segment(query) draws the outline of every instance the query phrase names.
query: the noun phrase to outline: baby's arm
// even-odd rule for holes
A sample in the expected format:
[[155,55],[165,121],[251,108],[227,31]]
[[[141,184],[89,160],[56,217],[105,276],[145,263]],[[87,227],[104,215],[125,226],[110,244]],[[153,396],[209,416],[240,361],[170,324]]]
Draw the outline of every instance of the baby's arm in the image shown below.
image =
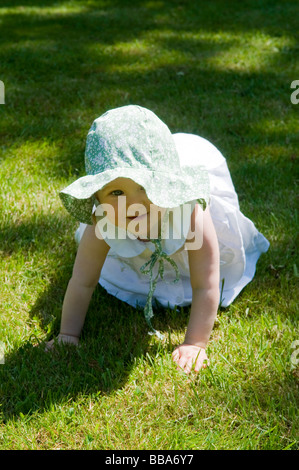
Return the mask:
[[[207,359],[205,351],[215,320],[219,303],[219,251],[218,242],[215,230],[208,207],[203,213],[203,243],[200,249],[188,250],[190,277],[192,289],[192,301],[190,317],[185,337],[184,343],[177,348],[173,353],[173,359],[185,372],[189,372],[194,364],[194,370],[197,371],[204,366],[203,361]],[[191,225],[192,231],[201,229],[201,224],[199,223],[200,209],[197,205],[191,217]]]
[[[110,248],[105,241],[96,237],[95,232],[95,226],[88,225],[85,230],[79,245],[73,269],[72,276],[68,284],[63,303],[60,333],[58,337],[59,342],[78,344],[80,335],[92,294],[98,282],[103,264]],[[52,348],[53,340],[48,343],[48,348]]]

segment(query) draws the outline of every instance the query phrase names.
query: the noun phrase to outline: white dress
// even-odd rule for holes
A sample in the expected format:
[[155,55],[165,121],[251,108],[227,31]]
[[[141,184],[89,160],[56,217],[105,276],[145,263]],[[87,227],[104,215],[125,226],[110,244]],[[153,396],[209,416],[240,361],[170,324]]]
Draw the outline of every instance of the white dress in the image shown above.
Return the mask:
[[[220,288],[222,295],[220,300],[221,306],[227,307],[254,276],[257,262],[260,255],[268,250],[269,242],[256,228],[252,221],[247,218],[240,212],[238,200],[227,165],[226,160],[213,144],[201,137],[190,134],[179,133],[173,135],[182,166],[197,163],[205,166],[208,171],[210,180],[210,212],[217,234],[220,252]],[[110,248],[100,276],[99,283],[109,293],[133,306],[144,307],[149,290],[149,276],[141,273],[140,269],[149,259],[155,248],[153,242],[145,242],[128,238],[124,240],[105,238]],[[179,282],[173,283],[175,273],[173,268],[167,261],[163,264],[165,269],[163,280],[159,279],[153,297],[163,306],[172,308],[191,304],[192,298],[187,250],[183,249],[185,238],[180,239],[162,240],[163,249],[177,264],[180,275]],[[79,242],[86,227],[85,223],[80,225],[75,234],[76,242]]]

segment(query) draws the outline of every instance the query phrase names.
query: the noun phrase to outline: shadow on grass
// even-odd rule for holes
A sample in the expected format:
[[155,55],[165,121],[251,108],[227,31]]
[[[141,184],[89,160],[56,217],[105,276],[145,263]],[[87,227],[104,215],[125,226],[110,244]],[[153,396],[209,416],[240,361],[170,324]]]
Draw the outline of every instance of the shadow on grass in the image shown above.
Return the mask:
[[[98,286],[95,291],[89,308],[79,348],[69,347],[61,347],[50,353],[44,353],[43,344],[33,346],[37,343],[34,335],[18,349],[5,356],[5,363],[0,368],[0,381],[1,411],[4,422],[12,418],[18,419],[24,415],[28,417],[35,412],[45,412],[74,401],[78,398],[89,396],[93,397],[110,394],[124,387],[134,365],[148,353],[155,358],[158,346],[149,344],[148,328],[145,322],[142,310],[136,310],[108,294],[102,287]],[[42,327],[49,332],[49,339],[59,332],[60,312],[64,294],[64,288],[70,276],[72,267],[67,256],[61,263],[57,276],[53,278],[48,289],[40,296],[30,312],[31,318],[37,319]],[[177,311],[160,308],[155,309],[154,326],[167,336],[167,331],[183,331],[188,323],[189,307]],[[254,392],[259,403],[263,403],[263,393],[259,391],[267,388],[269,397],[268,383],[262,375],[257,377],[252,389],[242,392],[245,398]],[[220,406],[223,398],[217,391],[226,387],[223,374],[209,374],[209,380]],[[263,291],[270,280],[264,278],[260,269],[255,280]],[[292,389],[292,379],[282,377],[280,381],[285,380],[286,387]],[[168,343],[161,346],[172,352],[174,345]],[[240,296],[240,301],[249,294],[245,287]],[[226,315],[228,309],[221,309],[219,315]],[[264,258],[262,265],[265,274],[266,267]],[[277,279],[272,279],[271,284],[275,283]],[[254,290],[253,282],[249,289]],[[264,403],[265,410],[268,402]]]
[[[1,410],[4,420],[26,414],[30,415],[34,412],[47,410],[80,396],[108,394],[124,385],[132,366],[139,357],[146,352],[149,338],[142,312],[133,310],[127,305],[110,296],[98,285],[92,299],[81,338],[81,342],[78,348],[71,346],[58,346],[56,350],[46,353],[44,349],[44,343],[37,344],[36,338],[32,337],[17,350],[5,356],[5,363],[0,367],[1,386]],[[61,287],[54,282],[48,291],[44,293],[32,310],[31,314],[36,318],[40,313],[40,322],[45,321],[44,313],[58,308],[56,304],[61,303],[63,296],[55,297],[54,293],[61,292]],[[59,332],[59,316],[51,322],[51,338]]]
[[[150,338],[142,309],[136,309],[108,294],[99,284],[94,293],[88,310],[79,348],[60,346],[58,350],[48,353],[44,352],[44,344],[39,344],[34,334],[20,347],[5,355],[5,363],[0,365],[0,386],[1,410],[4,420],[14,417],[48,409],[80,395],[105,394],[122,387],[125,383],[132,367],[139,358],[148,352]],[[0,241],[3,255],[10,257],[22,257],[19,276],[32,289],[35,284],[42,286],[43,275],[51,278],[45,282],[48,286],[38,297],[29,314],[28,323],[29,328],[34,321],[45,333],[48,339],[55,337],[59,331],[62,305],[67,284],[71,276],[76,248],[74,238],[68,235],[70,231],[69,217],[60,217],[56,215],[42,214],[19,222],[2,225],[1,237]],[[155,314],[155,327],[165,331],[165,309],[157,308]],[[25,292],[18,291],[18,296]],[[35,271],[35,259],[37,266]],[[42,257],[44,262],[40,263]],[[185,319],[181,318],[180,323]]]
[[[136,1],[132,10],[132,2],[118,0],[105,2],[74,2],[74,7],[82,5],[82,12],[64,11],[59,14],[59,3],[55,0],[25,2],[28,7],[58,7],[57,13],[27,12],[23,1],[1,1],[1,8],[19,8],[4,15],[1,25],[1,78],[6,84],[6,105],[1,108],[1,147],[18,146],[31,139],[38,141],[46,135],[55,142],[64,143],[57,150],[57,157],[46,164],[50,179],[70,178],[83,171],[83,151],[85,136],[93,119],[109,108],[134,103],[149,107],[167,123],[173,132],[183,131],[199,134],[212,140],[224,153],[231,154],[238,192],[253,203],[252,212],[264,208],[272,193],[279,205],[287,191],[288,182],[284,170],[292,177],[293,162],[282,160],[280,164],[248,162],[247,149],[275,142],[284,148],[288,137],[284,130],[256,130],[253,126],[273,117],[278,121],[293,110],[289,101],[290,83],[295,77],[276,72],[289,67],[289,63],[297,54],[297,46],[292,43],[281,51],[270,54],[268,67],[250,71],[217,68],[206,61],[222,54],[239,43],[232,35],[258,31],[277,37],[285,35],[294,38],[297,3],[291,1],[286,4],[272,0],[260,1],[256,7],[250,2],[231,2],[213,1],[201,6],[195,1],[153,2]],[[134,361],[147,350],[149,339],[142,312],[138,312],[108,295],[99,286],[92,301],[83,333],[81,349],[62,348],[59,354],[45,354],[40,347],[33,347],[34,339],[6,357],[6,363],[0,367],[2,403],[2,412],[6,418],[45,409],[82,394],[109,393],[125,383]],[[6,227],[3,234],[6,241],[4,252],[9,256],[13,250],[28,251],[63,244],[61,232],[55,232],[58,221],[53,217],[43,224],[22,224],[15,233],[12,227]],[[60,307],[72,265],[69,257],[60,265],[59,275],[53,277],[50,287],[38,300],[31,313],[46,328],[54,313],[53,333],[57,333]],[[229,33],[226,42],[216,42],[209,34],[203,39],[198,39],[198,33],[214,33],[218,31]],[[63,249],[54,248],[58,261],[65,260]],[[263,187],[270,180],[269,171],[274,182],[280,181],[280,185]],[[136,47],[125,48],[135,41]],[[291,136],[291,146],[295,141],[295,136]],[[158,311],[157,320],[163,325]],[[170,314],[169,323],[175,324]],[[262,200],[257,204],[257,194]]]
[[[233,47],[239,46],[237,35],[252,31],[279,37],[288,34],[294,39],[295,2],[288,2],[288,9],[273,0],[263,0],[256,7],[249,2],[227,2],[223,9],[223,2],[214,0],[203,7],[192,1],[156,2],[135,1],[133,9],[129,1],[111,0],[107,2],[72,2],[60,11],[57,2],[32,0],[25,5],[41,8],[27,12],[21,1],[1,2],[2,7],[14,8],[3,15],[0,56],[2,79],[6,86],[6,104],[0,111],[5,118],[1,120],[0,133],[4,145],[10,146],[13,142],[20,145],[29,139],[38,140],[46,135],[54,141],[64,141],[64,147],[51,164],[51,178],[70,177],[75,167],[83,171],[83,161],[74,156],[72,143],[80,138],[80,148],[93,119],[110,108],[132,103],[149,107],[165,121],[173,131],[194,132],[210,139],[225,152],[230,147],[221,141],[230,138],[238,144],[238,156],[242,154],[242,146],[246,143],[247,125],[259,122],[269,115],[269,110],[284,109],[289,101],[291,77],[279,74],[276,70],[283,70],[297,54],[297,47],[294,43],[270,55],[269,66],[250,72],[222,69],[210,64],[206,60],[220,56]],[[228,33],[227,38],[217,42],[212,36],[217,30]],[[269,105],[263,109],[260,105],[268,98]],[[199,38],[198,33],[206,33],[206,37]],[[265,134],[257,140],[265,140]],[[49,11],[41,13],[48,6]]]
[[[44,349],[45,342],[39,344],[33,336],[18,349],[5,356],[5,363],[0,366],[0,384],[1,410],[3,421],[21,418],[23,414],[29,416],[36,412],[45,412],[81,397],[106,395],[122,388],[126,383],[132,367],[149,352],[154,358],[160,346],[172,352],[176,345],[162,343],[149,345],[150,338],[142,309],[135,309],[108,294],[101,286],[97,286],[89,308],[79,347],[59,345],[54,351],[46,353]],[[178,312],[155,307],[154,325],[167,337],[168,331],[185,328],[190,308],[183,308]],[[61,286],[53,283],[48,291],[39,298],[31,313],[35,318],[40,314],[40,322],[47,328],[45,313],[55,309],[64,296],[54,296],[61,290]],[[59,332],[60,319],[58,315],[51,323],[51,332],[49,339]]]
[[[99,284],[95,290],[88,310],[79,348],[64,346],[58,347],[57,351],[46,353],[44,349],[44,343],[40,344],[34,334],[20,347],[5,355],[5,363],[0,365],[0,384],[1,412],[4,420],[32,414],[36,411],[48,410],[69,400],[75,400],[77,396],[108,394],[124,386],[132,368],[138,359],[149,351],[149,342],[150,338],[142,309],[136,309],[108,294]],[[61,218],[55,215],[45,215],[16,224],[11,223],[3,228],[1,235],[3,253],[7,256],[22,256],[30,262],[28,268],[19,274],[23,280],[26,275],[27,285],[36,283],[36,275],[40,284],[44,269],[46,275],[52,278],[47,281],[48,287],[38,297],[29,314],[28,323],[37,322],[49,340],[59,333],[62,306],[67,283],[71,276],[76,247],[73,237],[67,236],[68,231],[69,218]],[[165,326],[165,309],[155,309],[155,327],[164,332],[169,325]],[[39,265],[36,273],[34,259],[45,258],[46,266]],[[173,319],[170,311],[170,323],[177,324]],[[186,318],[181,317],[179,324],[183,321],[187,322]]]
[[[1,412],[4,419],[32,413],[37,410],[41,411],[64,402],[69,399],[74,399],[79,395],[108,393],[123,386],[136,359],[146,351],[149,339],[147,327],[141,310],[136,310],[108,294],[101,286],[97,286],[91,301],[83,331],[79,348],[60,346],[57,351],[46,353],[43,344],[39,344],[34,334],[19,348],[5,355],[5,363],[0,365],[0,384]],[[14,224],[13,222],[1,228],[2,253],[6,256],[22,256],[29,261],[26,271],[22,263],[19,276],[29,284],[35,285],[37,275],[39,285],[44,274],[52,279],[47,280],[48,287],[38,297],[29,314],[28,323],[36,322],[49,339],[56,336],[59,330],[62,304],[68,281],[71,276],[76,247],[73,237],[67,237],[69,218],[60,218],[55,215],[43,215]],[[38,259],[38,272],[35,271],[34,259]],[[45,262],[44,268],[39,264],[41,256]]]

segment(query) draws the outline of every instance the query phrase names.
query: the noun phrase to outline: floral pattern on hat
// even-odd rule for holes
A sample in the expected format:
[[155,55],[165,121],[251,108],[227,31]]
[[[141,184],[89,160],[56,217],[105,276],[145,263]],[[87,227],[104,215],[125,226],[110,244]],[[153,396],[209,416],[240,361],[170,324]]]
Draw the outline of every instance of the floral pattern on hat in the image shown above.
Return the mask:
[[127,177],[144,187],[148,198],[154,204],[160,207],[176,207],[189,201],[196,199],[205,207],[209,200],[209,179],[207,171],[203,166],[181,167],[173,137],[169,129],[151,110],[135,105],[129,105],[108,111],[94,121],[88,133],[85,154],[85,166],[87,175],[79,179],[61,191],[59,195],[66,209],[77,219],[81,222],[92,224],[91,214],[94,203],[94,194],[104,186],[118,177]]

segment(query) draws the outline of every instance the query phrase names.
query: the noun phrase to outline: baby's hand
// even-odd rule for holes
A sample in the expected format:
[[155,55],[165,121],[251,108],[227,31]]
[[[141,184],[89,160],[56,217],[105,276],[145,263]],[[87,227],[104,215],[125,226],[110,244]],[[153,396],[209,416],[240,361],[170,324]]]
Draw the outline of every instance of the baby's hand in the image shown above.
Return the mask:
[[54,349],[55,348],[55,344],[62,344],[60,343],[67,344],[72,344],[77,346],[79,343],[79,338],[74,336],[69,335],[59,334],[56,338],[46,343],[45,350],[47,352]]
[[193,368],[196,373],[202,368],[207,368],[205,361],[209,362],[206,354],[205,349],[197,346],[183,343],[174,350],[172,354],[172,358],[174,362],[178,365],[178,369],[183,370],[186,374],[190,373]]

